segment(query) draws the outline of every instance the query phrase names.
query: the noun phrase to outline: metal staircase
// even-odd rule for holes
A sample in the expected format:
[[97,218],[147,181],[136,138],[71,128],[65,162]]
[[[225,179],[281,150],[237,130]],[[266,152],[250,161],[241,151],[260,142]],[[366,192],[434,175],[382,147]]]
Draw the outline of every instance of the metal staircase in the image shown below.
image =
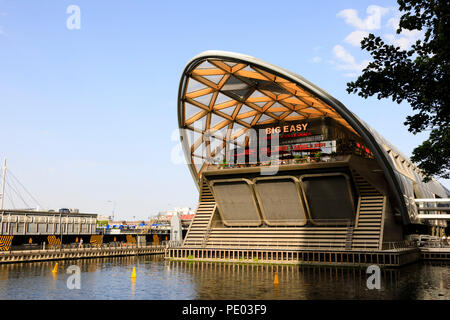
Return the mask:
[[199,204],[192,222],[189,228],[183,243],[183,246],[205,246],[208,239],[209,229],[212,217],[216,209],[216,204],[213,196],[209,187],[204,180],[200,191]]
[[386,202],[386,197],[382,194],[373,186],[362,177],[355,171],[353,171],[353,176],[359,195],[357,216],[352,244],[352,248],[357,249],[361,249],[365,248],[376,249],[381,248],[380,244],[382,240],[382,225]]
[[352,248],[352,243],[353,237],[354,227],[348,227],[347,231],[345,244],[345,248],[349,250]]

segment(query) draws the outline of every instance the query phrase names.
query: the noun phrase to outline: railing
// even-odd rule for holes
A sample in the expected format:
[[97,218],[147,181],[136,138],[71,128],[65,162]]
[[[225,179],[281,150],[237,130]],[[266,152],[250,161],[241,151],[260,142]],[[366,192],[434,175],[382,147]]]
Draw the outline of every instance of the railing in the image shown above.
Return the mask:
[[148,243],[142,244],[130,243],[116,242],[97,244],[93,244],[89,243],[80,245],[81,244],[74,244],[52,245],[47,244],[30,246],[31,245],[23,245],[11,246],[8,251],[0,251],[0,255],[1,254],[16,252],[26,252],[47,251],[51,252],[64,251],[74,251],[93,250],[116,249],[122,248],[123,249],[129,249],[134,248],[138,249],[165,248],[167,247],[167,242],[163,240],[160,244]]
[[382,250],[392,250],[409,249],[417,247],[414,241],[410,241],[404,240],[406,241],[387,242],[383,242],[382,246]]
[[422,242],[422,244],[417,243],[417,247],[418,246],[422,248],[449,248],[450,250],[450,240],[446,240],[431,240]]
[[[356,251],[360,250],[369,251],[380,251],[377,244],[375,248],[373,242],[363,242],[353,243],[352,249],[346,248],[345,239],[342,239],[340,243],[335,240],[325,241],[301,240],[289,241],[257,240],[253,241],[237,240],[223,241],[221,240],[213,241],[205,246],[202,241],[189,241],[188,247],[209,248],[246,249],[267,249],[300,250],[310,249],[333,250],[349,250]],[[418,247],[413,242],[409,241],[399,241],[395,242],[384,242],[382,246],[382,250],[406,250]],[[171,248],[180,248],[182,244],[169,246]],[[299,241],[303,244],[298,244]]]
[[433,220],[450,220],[450,198],[424,198],[422,199],[411,199],[416,205],[419,213],[418,216],[420,219]]
[[[187,247],[212,248],[216,248],[239,249],[243,248],[250,249],[274,249],[293,250],[316,249],[325,249],[334,250],[338,249],[342,250],[346,250],[345,239],[340,242],[336,242],[336,240],[324,241],[319,241],[301,240],[302,244],[298,244],[299,240],[295,240],[290,243],[287,241],[259,240],[249,241],[251,240],[235,240],[225,241],[219,240],[215,241],[211,240],[206,246],[200,241],[189,241]],[[373,248],[373,243],[361,243],[360,241],[358,249],[371,250],[378,250],[378,248]]]
[[231,240],[227,241],[217,240],[210,240],[210,242],[204,246],[202,241],[189,241],[188,247],[218,248],[239,248],[260,249],[264,249],[268,248],[275,249],[286,249],[288,248],[293,250],[304,249],[315,247],[322,248],[338,248],[345,249],[345,243],[340,244],[332,241],[326,242],[326,243],[322,241],[321,243],[317,242],[302,241],[303,243],[302,245],[298,245],[298,241],[294,241],[290,244],[286,241],[260,240],[247,241],[243,240]]
[[280,166],[287,165],[293,165],[315,163],[333,162],[340,161],[345,161],[350,154],[341,154],[343,155],[331,156],[309,157],[305,157],[297,159],[291,159],[281,160],[283,159],[261,162],[238,163],[224,164],[217,163],[213,164],[209,164],[206,168],[206,170],[229,169],[241,168],[260,167]]
[[[290,228],[303,227],[338,227],[343,229],[343,230],[347,227],[352,227],[356,224],[354,220],[346,219],[321,219],[307,220],[307,225],[304,225],[304,222],[299,222],[300,219],[281,219],[277,220],[270,220],[271,223],[278,224],[274,226],[263,224],[263,220],[261,220],[260,225],[256,226],[251,224],[257,223],[257,220],[228,220],[229,223],[237,224],[232,226],[228,226],[221,221],[212,221],[210,228],[230,228],[231,231],[234,227],[238,231],[243,229],[258,228],[269,230],[273,230]],[[277,225],[285,223],[287,225]]]
[[272,166],[295,165],[301,164],[320,163],[329,162],[344,161],[348,161],[350,156],[356,156],[361,157],[367,159],[373,159],[373,157],[365,154],[361,154],[357,152],[344,152],[335,155],[323,154],[319,156],[310,156],[297,158],[287,159],[276,159],[265,161],[234,162],[228,163],[216,163],[218,162],[209,163],[207,167],[206,166],[206,171],[212,170],[223,169],[245,168],[254,167],[268,167]]

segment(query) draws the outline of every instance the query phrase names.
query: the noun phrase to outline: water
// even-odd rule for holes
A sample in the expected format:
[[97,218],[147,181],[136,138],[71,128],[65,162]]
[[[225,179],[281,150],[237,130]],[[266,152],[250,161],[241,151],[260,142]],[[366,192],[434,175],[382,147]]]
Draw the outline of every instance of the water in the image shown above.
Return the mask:
[[[250,265],[188,262],[169,262],[164,260],[162,256],[141,256],[63,261],[59,261],[59,272],[55,275],[51,272],[56,262],[5,264],[0,265],[0,299],[85,299],[89,300],[104,299],[130,300],[135,299],[157,300],[162,299],[192,300],[225,299],[259,300],[272,299],[288,300],[299,299],[450,299],[450,269],[447,263],[419,263],[398,269],[382,269],[380,290],[368,290],[366,284],[367,276],[364,269],[331,267]],[[64,273],[70,265],[78,265],[81,270],[81,289],[68,289],[67,282],[69,274]],[[278,275],[279,285],[274,287],[273,280],[276,271]],[[132,268],[136,267],[136,281],[131,280]]]

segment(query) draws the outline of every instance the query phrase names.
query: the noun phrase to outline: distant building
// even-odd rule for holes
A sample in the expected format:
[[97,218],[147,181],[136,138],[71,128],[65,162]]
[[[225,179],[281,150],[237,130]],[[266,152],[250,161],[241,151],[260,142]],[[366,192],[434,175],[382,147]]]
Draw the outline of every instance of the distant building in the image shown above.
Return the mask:
[[174,214],[179,214],[182,221],[185,220],[192,220],[195,214],[195,211],[188,207],[185,207],[181,208],[174,208],[173,210],[169,210],[165,213],[165,217],[169,220],[171,219]]
[[112,220],[112,216],[110,216],[98,215],[97,219],[100,221],[110,221]]

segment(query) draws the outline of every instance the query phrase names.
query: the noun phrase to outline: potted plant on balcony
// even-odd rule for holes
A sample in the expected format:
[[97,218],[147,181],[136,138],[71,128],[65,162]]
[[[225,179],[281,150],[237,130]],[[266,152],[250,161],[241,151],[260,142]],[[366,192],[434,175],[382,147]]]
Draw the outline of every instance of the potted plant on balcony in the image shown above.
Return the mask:
[[319,162],[321,158],[322,153],[323,152],[319,151],[314,154],[314,158],[315,162]]
[[301,156],[299,154],[295,154],[294,157],[294,161],[296,164],[300,163],[301,159]]
[[302,158],[302,162],[304,163],[309,162],[309,158],[307,154],[305,154]]
[[223,169],[227,166],[227,163],[225,159],[223,159],[220,165],[220,168]]

